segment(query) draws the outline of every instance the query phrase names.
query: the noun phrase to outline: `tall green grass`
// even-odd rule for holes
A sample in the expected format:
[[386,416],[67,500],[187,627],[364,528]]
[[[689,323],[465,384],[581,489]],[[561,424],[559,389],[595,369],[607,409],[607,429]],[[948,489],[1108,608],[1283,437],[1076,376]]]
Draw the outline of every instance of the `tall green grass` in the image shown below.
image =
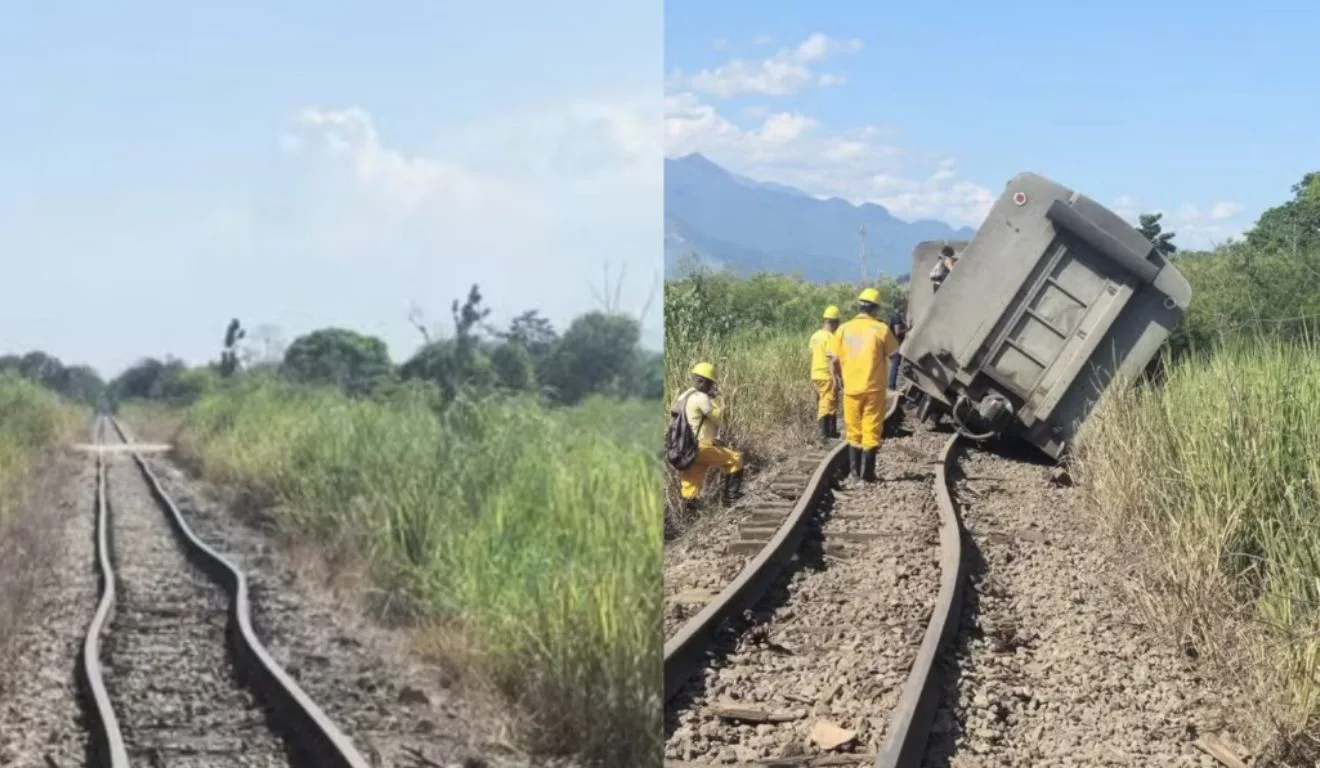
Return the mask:
[[0,535],[20,503],[31,476],[41,455],[72,435],[80,415],[71,408],[63,404],[57,396],[33,383],[11,375],[0,374]]
[[[684,278],[665,283],[666,361],[665,394],[667,404],[690,385],[692,365],[703,360],[714,364],[726,417],[724,437],[754,465],[812,437],[814,433],[816,400],[810,379],[809,337],[821,326],[821,314],[828,305],[837,305],[845,318],[853,316],[861,286],[843,283],[818,285],[790,275],[760,274],[745,278],[699,270]],[[872,285],[880,291],[883,318],[903,299],[907,288],[883,276]]]
[[1113,393],[1088,424],[1081,464],[1100,505],[1127,536],[1137,531],[1155,563],[1152,606],[1203,649],[1217,650],[1224,660],[1247,673],[1249,685],[1272,707],[1275,720],[1293,734],[1317,723],[1320,662],[1320,349],[1311,344],[1236,341],[1170,365],[1163,388],[1145,387]]
[[337,393],[264,382],[207,396],[190,409],[179,440],[181,451],[213,481],[246,489],[274,509],[278,522],[289,531],[361,553],[379,578],[400,590],[418,612],[463,630],[482,673],[520,704],[532,722],[527,735],[531,748],[551,752],[577,752],[604,765],[658,765],[661,731],[662,510],[660,468],[651,439],[660,438],[659,407],[591,401],[569,413],[549,412],[530,400],[460,401],[441,417],[421,403],[353,401]]
[[809,332],[764,330],[737,333],[722,337],[710,335],[666,349],[665,402],[670,403],[692,383],[691,369],[696,362],[705,361],[715,364],[720,400],[725,414],[724,439],[755,462],[772,456],[786,445],[798,443],[810,437],[814,424],[816,401],[810,378]]

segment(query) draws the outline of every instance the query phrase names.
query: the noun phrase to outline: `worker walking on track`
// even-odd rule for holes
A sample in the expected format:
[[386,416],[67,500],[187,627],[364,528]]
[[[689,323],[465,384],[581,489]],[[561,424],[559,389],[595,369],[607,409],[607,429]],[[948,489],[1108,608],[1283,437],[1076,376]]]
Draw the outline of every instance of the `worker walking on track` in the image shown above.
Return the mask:
[[818,406],[816,417],[822,442],[826,442],[839,436],[837,422],[838,394],[837,383],[832,356],[832,341],[839,325],[839,308],[833,305],[826,308],[823,314],[823,327],[815,332],[809,340],[809,348],[811,356],[811,380],[816,393]]
[[695,462],[679,471],[681,495],[686,505],[694,506],[701,493],[708,469],[719,468],[724,476],[723,495],[725,504],[732,504],[741,494],[743,474],[741,453],[720,444],[719,431],[723,421],[723,414],[715,399],[716,389],[714,366],[702,361],[692,368],[693,386],[679,396],[672,411],[684,414],[697,443]]
[[879,292],[873,288],[867,288],[858,296],[859,314],[839,328],[832,341],[834,354],[843,385],[844,417],[849,447],[851,477],[874,483],[876,456],[881,443],[884,415],[886,408],[889,358],[898,348],[897,341],[886,324],[877,319]]

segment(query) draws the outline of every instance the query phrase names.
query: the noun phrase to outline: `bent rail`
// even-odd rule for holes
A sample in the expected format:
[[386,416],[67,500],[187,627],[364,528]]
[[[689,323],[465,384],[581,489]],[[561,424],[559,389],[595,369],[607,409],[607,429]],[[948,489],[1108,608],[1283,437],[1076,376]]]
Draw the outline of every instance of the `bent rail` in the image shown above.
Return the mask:
[[941,584],[923,638],[886,732],[886,738],[874,764],[878,768],[914,768],[921,764],[935,712],[938,691],[935,685],[934,665],[938,654],[957,630],[965,581],[965,565],[962,555],[962,524],[951,496],[949,475],[963,443],[959,435],[953,435],[945,445],[936,474],[935,488],[940,517],[940,556]]
[[[101,593],[97,608],[85,636],[81,658],[77,668],[79,683],[88,702],[90,749],[92,758],[97,764],[114,768],[129,768],[127,752],[114,710],[109,698],[100,661],[100,638],[113,615],[116,598],[115,579],[111,557],[110,535],[104,459],[98,450],[96,458],[95,521],[95,550]],[[93,441],[98,444],[102,442],[104,423],[98,420]]]
[[[229,630],[235,665],[243,679],[275,714],[281,724],[285,726],[300,759],[313,766],[331,768],[368,768],[369,764],[356,749],[347,737],[275,661],[256,636],[251,624],[249,591],[245,575],[235,566],[198,538],[187,524],[181,512],[165,492],[159,481],[139,452],[131,451],[132,456],[157,502],[168,510],[170,523],[184,544],[188,557],[225,588],[231,597]],[[131,442],[128,433],[116,419],[110,416],[110,422],[124,443]]]
[[[669,702],[701,665],[701,660],[709,647],[715,630],[729,618],[752,606],[760,600],[798,550],[805,530],[803,523],[829,486],[828,480],[846,463],[846,442],[840,442],[823,459],[812,474],[805,489],[784,521],[771,539],[725,588],[720,594],[687,622],[664,645],[664,702]],[[884,421],[887,425],[899,412],[899,397],[894,393],[889,393]]]

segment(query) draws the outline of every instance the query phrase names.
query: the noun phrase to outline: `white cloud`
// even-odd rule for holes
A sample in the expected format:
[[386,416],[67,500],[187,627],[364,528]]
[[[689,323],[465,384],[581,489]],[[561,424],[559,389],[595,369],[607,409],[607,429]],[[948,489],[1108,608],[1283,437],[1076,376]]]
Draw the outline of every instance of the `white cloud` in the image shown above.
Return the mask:
[[[434,308],[436,322],[444,319],[444,306],[476,281],[495,305],[514,311],[537,306],[558,322],[595,307],[592,291],[605,264],[628,269],[622,297],[624,311],[641,311],[655,271],[654,244],[662,238],[662,128],[661,105],[653,100],[606,100],[578,102],[494,118],[450,129],[426,147],[405,149],[390,141],[367,111],[358,107],[302,109],[295,120],[297,142],[283,141],[306,189],[300,209],[284,214],[300,225],[299,244],[325,267],[369,258],[396,275],[396,284],[412,287],[414,294],[397,296],[402,318],[409,301]],[[652,305],[643,324],[648,343],[659,343],[659,308]]]
[[753,45],[764,46],[772,45],[776,42],[773,36],[766,34],[758,34],[752,38]]
[[1139,222],[1139,215],[1147,213],[1163,213],[1160,223],[1164,231],[1175,231],[1174,243],[1183,249],[1208,249],[1238,237],[1250,227],[1250,222],[1240,217],[1244,210],[1241,204],[1230,201],[1216,201],[1205,207],[1189,201],[1181,202],[1170,210],[1157,205],[1147,205],[1129,195],[1122,195],[1111,203],[1110,209],[1136,227]]
[[1137,220],[1137,216],[1143,212],[1138,209],[1137,201],[1129,195],[1122,195],[1111,203],[1111,208],[1116,214],[1125,219],[1134,222]]
[[771,144],[782,144],[792,142],[800,138],[816,125],[816,120],[801,114],[777,113],[766,118],[760,132],[762,140]]
[[667,88],[725,98],[741,94],[785,95],[798,92],[815,83],[838,85],[832,75],[826,83],[813,72],[811,65],[839,54],[856,53],[862,49],[862,41],[855,39],[841,40],[816,32],[795,47],[783,49],[768,58],[756,60],[733,59],[724,65],[690,74],[676,71],[668,78]]
[[1228,201],[1220,201],[1213,204],[1208,214],[1209,218],[1216,221],[1220,221],[1230,219],[1242,212],[1243,208],[1240,204]]
[[494,179],[483,177],[461,166],[403,152],[383,145],[370,115],[360,107],[340,109],[306,108],[298,113],[295,122],[303,134],[293,136],[294,142],[285,141],[283,146],[301,149],[309,145],[321,147],[324,157],[338,170],[349,174],[363,192],[382,206],[387,213],[410,216],[426,209],[441,209],[465,216],[495,207],[503,208],[518,202],[519,191]]
[[735,61],[689,77],[678,73],[670,81],[671,90],[665,101],[665,153],[671,157],[699,152],[733,171],[754,178],[789,184],[821,197],[839,197],[854,203],[876,202],[902,218],[938,218],[956,225],[978,225],[997,196],[988,189],[961,177],[954,159],[899,147],[896,129],[873,125],[843,130],[822,125],[811,115],[759,105],[740,112],[754,123],[740,125],[702,98],[702,93],[718,96],[756,92],[770,97],[788,95],[810,85],[839,85],[846,81],[842,74],[815,75],[809,65],[837,54],[860,51],[863,43],[815,34],[797,45],[758,62]]

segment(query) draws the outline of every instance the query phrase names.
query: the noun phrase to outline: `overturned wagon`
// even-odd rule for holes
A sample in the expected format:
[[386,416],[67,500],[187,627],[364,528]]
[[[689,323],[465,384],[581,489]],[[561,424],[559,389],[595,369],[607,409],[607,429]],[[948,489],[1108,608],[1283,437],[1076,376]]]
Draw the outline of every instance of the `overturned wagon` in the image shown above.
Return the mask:
[[901,374],[924,416],[946,413],[961,433],[979,439],[1003,432],[1016,432],[1056,459],[1068,449],[1099,396],[1116,376],[1136,376],[1152,361],[1191,301],[1191,289],[1185,277],[1139,232],[1097,202],[1035,174],[1023,173],[1013,178],[971,241],[963,248],[955,270],[934,294],[924,282],[942,243],[924,243],[915,250],[912,278],[915,302],[908,309],[912,327],[901,348]]

